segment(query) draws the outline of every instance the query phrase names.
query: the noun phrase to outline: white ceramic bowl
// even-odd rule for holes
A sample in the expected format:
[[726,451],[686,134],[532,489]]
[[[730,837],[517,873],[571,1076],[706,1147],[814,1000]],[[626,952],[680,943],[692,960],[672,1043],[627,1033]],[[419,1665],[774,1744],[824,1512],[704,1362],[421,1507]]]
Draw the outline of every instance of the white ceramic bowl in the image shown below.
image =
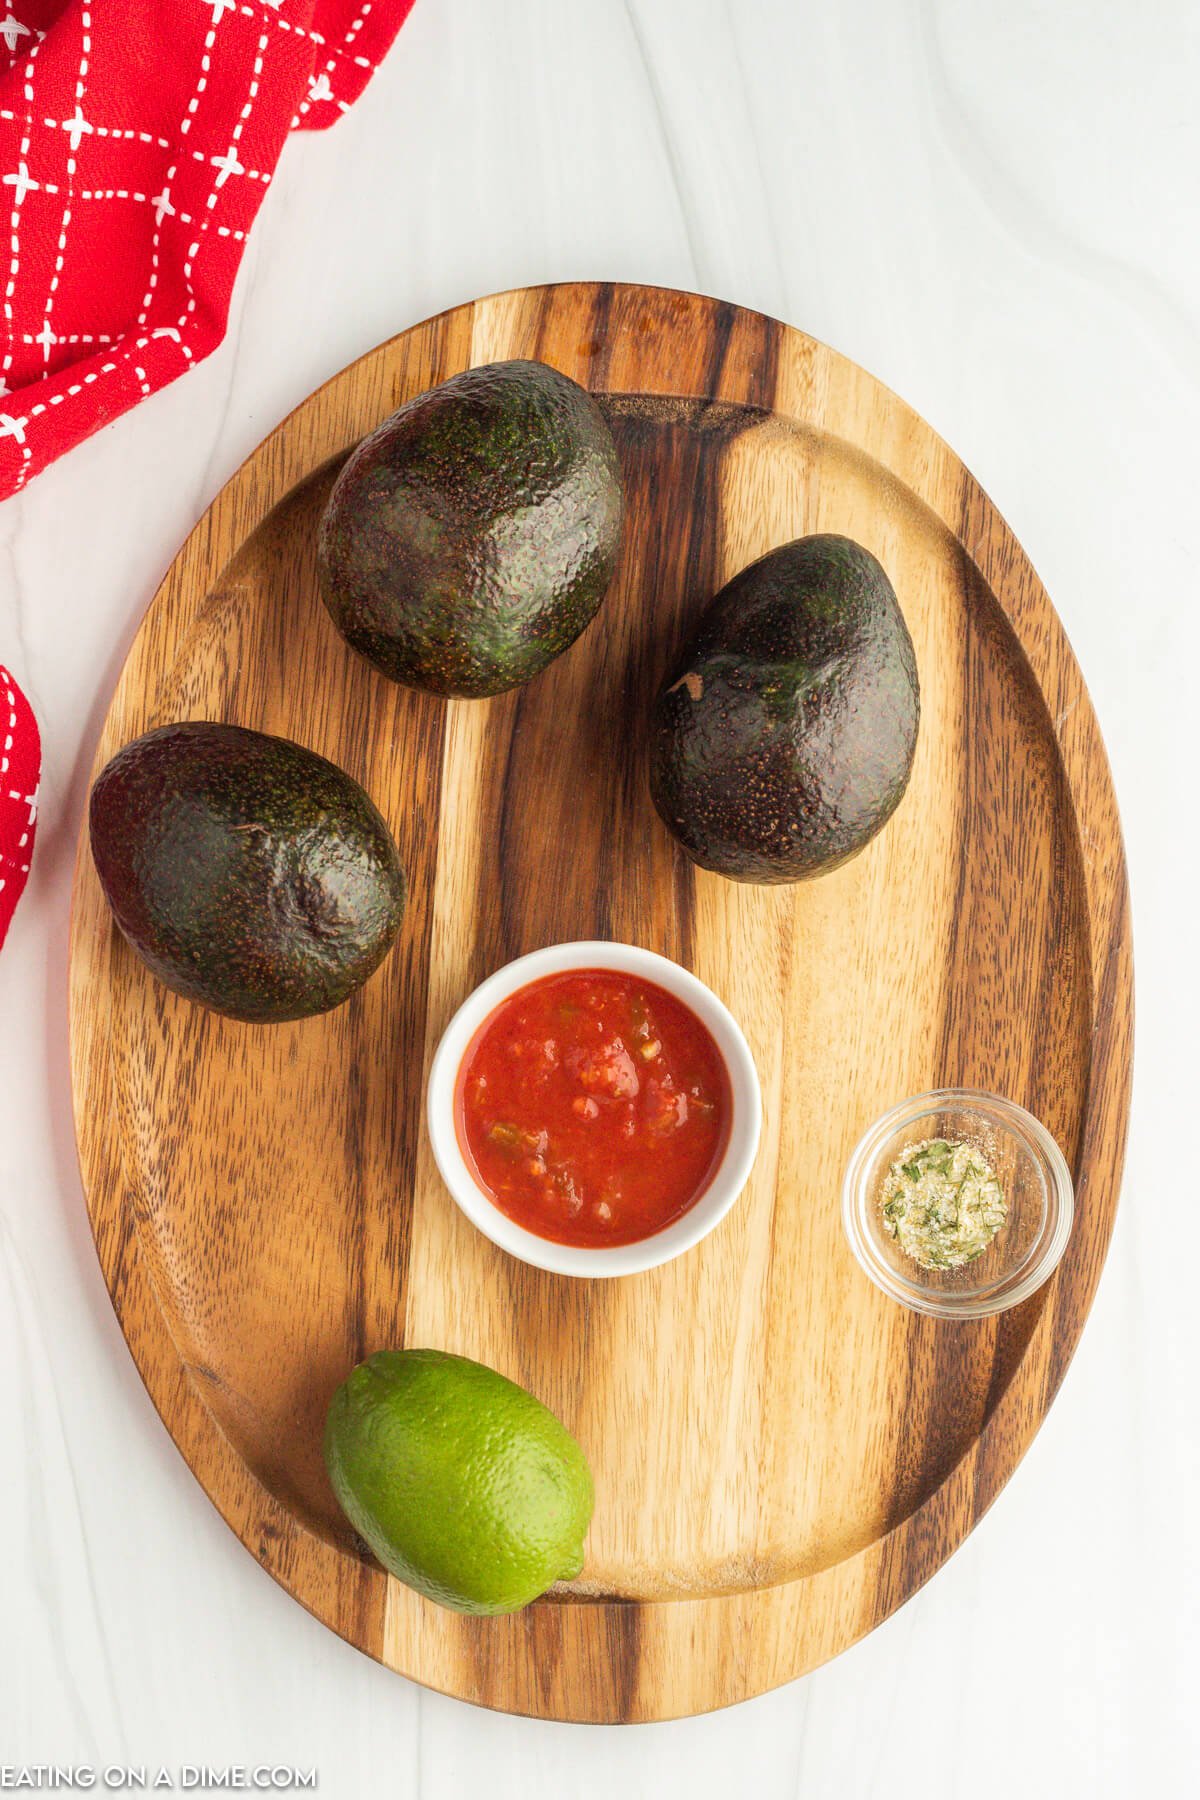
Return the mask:
[[[585,941],[552,946],[521,957],[498,970],[473,991],[450,1020],[435,1053],[429,1078],[427,1113],[433,1152],[444,1181],[461,1210],[494,1243],[526,1263],[565,1275],[593,1278],[633,1274],[661,1265],[694,1246],[724,1218],[746,1183],[757,1149],[761,1124],[761,1095],[756,1069],[743,1033],[727,1008],[708,987],[679,965],[646,949],[605,941]],[[703,1194],[683,1216],[656,1234],[633,1243],[596,1249],[558,1243],[527,1231],[500,1211],[475,1181],[462,1154],[455,1123],[455,1081],[466,1050],[481,1025],[513,993],[544,976],[588,968],[619,970],[658,984],[690,1007],[711,1032],[728,1070],[732,1103],[731,1129],[723,1157]]]

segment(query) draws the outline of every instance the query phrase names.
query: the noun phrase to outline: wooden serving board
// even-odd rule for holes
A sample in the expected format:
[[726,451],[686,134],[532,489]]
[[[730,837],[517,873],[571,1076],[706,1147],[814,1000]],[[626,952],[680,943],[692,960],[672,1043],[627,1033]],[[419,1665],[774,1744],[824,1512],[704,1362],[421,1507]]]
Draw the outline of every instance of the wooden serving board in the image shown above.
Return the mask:
[[[364,1651],[426,1684],[489,1706],[566,1720],[666,1719],[739,1700],[811,1669],[887,1617],[952,1553],[1010,1475],[1050,1404],[1084,1323],[1114,1221],[1129,1100],[1132,986],[1125,863],[1110,777],[1092,706],[1056,615],[1014,536],[946,445],[892,393],[828,349],[771,319],[682,292],[581,284],[515,292],[458,308],[402,334],[331,380],[271,435],[227,486],[184,545],[141,625],[104,726],[95,769],[138,732],[175,718],[223,719],[290,736],[329,756],[362,781],[390,820],[410,875],[411,903],[399,945],[367,988],[340,1011],[296,1025],[251,1027],[212,1016],[159,987],[116,935],[81,838],[71,943],[72,1074],[82,1170],[99,1256],[131,1351],[167,1427],[206,1491],[253,1554],[306,1607]],[[659,1271],[603,1284],[562,1279],[513,1262],[466,1223],[437,1178],[423,1122],[424,1073],[443,1024],[470,988],[505,960],[555,940],[621,938],[676,957],[710,983],[743,1024],[761,1072],[766,1124],[753,1176],[734,1212],[698,1249]],[[316,596],[314,527],[340,457],[403,400],[471,365],[509,356],[544,358],[606,398],[624,465],[630,515],[620,573],[597,619],[574,648],[527,688],[490,702],[444,702],[391,685],[344,647]],[[772,546],[816,530],[849,533],[881,558],[899,594],[919,657],[924,717],[911,787],[893,822],[862,856],[824,880],[769,890],[695,871],[658,823],[646,791],[646,714],[663,672],[700,607],[731,574]],[[337,1510],[320,1461],[322,1419],[334,1385],[373,1348],[438,1345],[486,1361],[535,1390],[577,1434],[595,1470],[598,1499],[583,1577],[518,1616],[481,1622],[438,1610],[364,1560]],[[877,1112],[917,1090],[964,1083],[1002,1091],[1042,1117],[1062,1145],[1078,1182],[1078,1219],[1063,1265],[1043,1292],[1000,1321],[940,1323],[903,1311],[868,1284],[842,1238],[838,1187],[848,1151]]]

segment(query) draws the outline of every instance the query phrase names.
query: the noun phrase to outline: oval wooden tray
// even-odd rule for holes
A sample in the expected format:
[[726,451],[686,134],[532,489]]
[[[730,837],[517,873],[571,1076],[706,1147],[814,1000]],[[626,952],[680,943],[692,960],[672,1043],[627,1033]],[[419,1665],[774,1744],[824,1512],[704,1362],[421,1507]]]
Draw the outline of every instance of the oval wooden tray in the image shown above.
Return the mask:
[[[945,444],[893,394],[827,348],[765,317],[682,292],[582,284],[514,292],[456,309],[400,335],[330,381],[263,442],[187,540],[141,625],[104,726],[95,766],[148,726],[183,717],[234,720],[311,744],[361,779],[391,821],[410,874],[411,904],[399,946],[363,993],[334,1014],[292,1026],[243,1027],[178,1000],[151,979],[112,928],[82,839],[70,949],[74,1101],[84,1183],[102,1267],[133,1355],[167,1427],[206,1491],[251,1552],[307,1608],[367,1653],[435,1688],[516,1713],[601,1722],[663,1718],[732,1703],[811,1669],[886,1617],[950,1555],[1012,1472],[1056,1392],[1097,1283],[1117,1204],[1131,1069],[1131,973],[1125,866],[1110,777],[1091,704],[1056,615],[1013,535]],[[463,1220],[437,1178],[422,1121],[423,1073],[444,1021],[472,985],[508,958],[555,940],[603,936],[646,944],[691,966],[727,1001],[747,1031],[763,1081],[766,1129],[750,1187],[720,1230],[664,1270],[607,1284],[564,1280],[511,1262]],[[630,517],[621,573],[595,624],[543,678],[498,701],[447,704],[387,684],[341,644],[315,594],[313,529],[339,457],[401,401],[469,365],[514,355],[545,358],[607,398],[626,473]],[[901,597],[921,666],[924,720],[911,788],[895,819],[866,853],[827,879],[772,891],[695,872],[659,825],[646,794],[643,720],[661,674],[698,607],[730,574],[773,545],[814,529],[848,532],[881,557]],[[484,1359],[538,1392],[577,1433],[595,1469],[598,1502],[583,1579],[510,1620],[469,1620],[429,1605],[359,1556],[327,1487],[318,1444],[328,1396],[350,1366],[374,1347],[436,1345]],[[1001,1090],[1043,1117],[1067,1153],[1078,1183],[1078,1220],[1064,1264],[1044,1292],[999,1322],[938,1324],[892,1305],[862,1277],[841,1235],[838,1182],[850,1147],[876,1112],[915,1090],[961,1083]]]

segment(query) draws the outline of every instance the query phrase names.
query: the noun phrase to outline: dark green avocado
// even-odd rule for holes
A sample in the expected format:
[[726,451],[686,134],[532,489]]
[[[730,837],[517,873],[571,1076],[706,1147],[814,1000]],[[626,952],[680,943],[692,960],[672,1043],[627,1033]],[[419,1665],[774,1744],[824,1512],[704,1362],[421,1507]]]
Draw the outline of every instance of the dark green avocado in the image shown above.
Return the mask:
[[891,817],[905,792],[915,751],[920,711],[918,676],[912,643],[890,581],[876,557],[846,537],[817,534],[777,548],[735,576],[715,598],[656,701],[652,728],[650,781],[654,802],[665,823],[698,865],[735,879],[766,884],[806,879],[834,869],[861,850]]
[[623,503],[618,457],[607,423],[591,395],[563,374],[539,362],[511,360],[466,371],[404,405],[355,449],[336,480],[318,530],[318,565],[322,598],[342,634],[351,645],[391,679],[441,695],[491,696],[528,681],[568,647],[592,619],[611,580],[619,548]]
[[364,790],[339,767],[294,742],[231,725],[193,722],[164,726],[129,743],[107,764],[92,789],[89,821],[92,853],[102,886],[121,932],[157,977],[172,990],[237,1019],[269,1023],[328,1011],[350,997],[376,969],[397,935],[404,909],[405,877],[387,825]]

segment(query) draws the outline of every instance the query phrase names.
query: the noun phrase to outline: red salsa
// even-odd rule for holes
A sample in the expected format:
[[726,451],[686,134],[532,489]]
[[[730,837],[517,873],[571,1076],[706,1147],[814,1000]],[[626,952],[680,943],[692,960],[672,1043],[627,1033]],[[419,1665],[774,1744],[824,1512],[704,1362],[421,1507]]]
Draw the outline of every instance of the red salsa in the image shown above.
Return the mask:
[[455,1121],[464,1156],[481,1188],[510,1219],[541,1237],[576,1246],[602,1247],[642,1241],[680,1218],[705,1191],[721,1159],[729,1136],[731,1096],[728,1072],[712,1035],[691,1009],[665,989],[618,970],[586,969],[544,977],[515,992],[489,1016],[468,1046],[457,1078]]

